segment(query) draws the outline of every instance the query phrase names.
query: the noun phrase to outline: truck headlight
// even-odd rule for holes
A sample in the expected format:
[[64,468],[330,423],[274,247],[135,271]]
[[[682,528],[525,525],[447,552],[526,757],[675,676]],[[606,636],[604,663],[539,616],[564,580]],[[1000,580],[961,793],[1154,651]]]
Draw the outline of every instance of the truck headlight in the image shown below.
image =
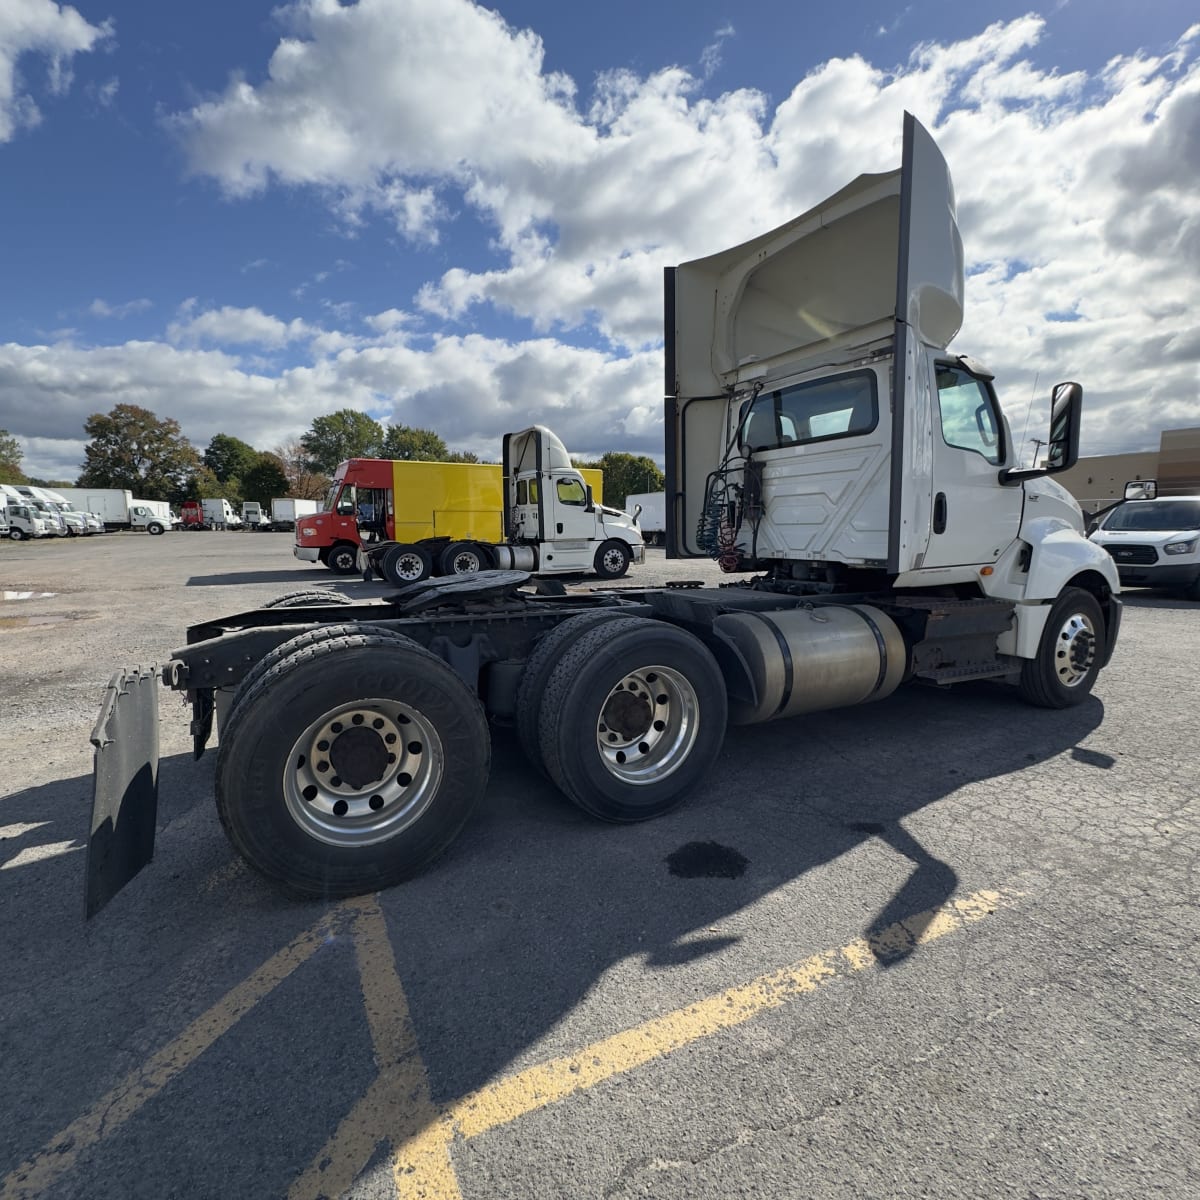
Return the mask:
[[1190,539],[1192,540],[1176,542],[1168,544],[1163,547],[1165,553],[1174,555],[1191,553],[1196,549],[1199,538]]
[[313,537],[317,536],[318,532],[317,528],[308,527],[300,529],[301,535],[309,537]]

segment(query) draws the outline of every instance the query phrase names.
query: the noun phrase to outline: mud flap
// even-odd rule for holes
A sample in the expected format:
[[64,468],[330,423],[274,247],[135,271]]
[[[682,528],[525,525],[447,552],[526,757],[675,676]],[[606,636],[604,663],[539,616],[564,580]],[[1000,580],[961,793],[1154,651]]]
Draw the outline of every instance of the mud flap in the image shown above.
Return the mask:
[[135,668],[116,673],[110,680],[91,739],[94,746],[94,795],[86,871],[85,917],[89,919],[103,908],[152,858],[156,826],[159,752],[158,691],[159,674],[156,668]]

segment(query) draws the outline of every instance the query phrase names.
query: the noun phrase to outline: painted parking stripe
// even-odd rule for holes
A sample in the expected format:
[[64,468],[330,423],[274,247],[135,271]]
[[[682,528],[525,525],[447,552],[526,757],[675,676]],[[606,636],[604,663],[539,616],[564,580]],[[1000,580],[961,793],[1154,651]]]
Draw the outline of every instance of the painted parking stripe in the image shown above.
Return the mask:
[[[553,1059],[497,1081],[449,1105],[437,1125],[428,1131],[439,1147],[454,1137],[470,1138],[505,1125],[609,1079],[666,1056],[684,1046],[746,1022],[767,1011],[778,1008],[829,983],[867,969],[901,952],[935,941],[1018,901],[1021,894],[1014,890],[982,890],[889,926],[868,940],[861,939],[811,957],[592,1044],[571,1055]],[[400,1197],[455,1197],[459,1194],[436,1190],[444,1177],[425,1175],[427,1146],[403,1146],[395,1159],[396,1186]]]
[[0,1200],[19,1200],[44,1195],[59,1178],[74,1168],[82,1154],[123,1125],[320,948],[332,930],[343,906],[339,906],[289,943],[200,1016],[178,1036],[121,1081],[74,1122],[51,1138],[44,1148],[13,1170],[0,1184]]

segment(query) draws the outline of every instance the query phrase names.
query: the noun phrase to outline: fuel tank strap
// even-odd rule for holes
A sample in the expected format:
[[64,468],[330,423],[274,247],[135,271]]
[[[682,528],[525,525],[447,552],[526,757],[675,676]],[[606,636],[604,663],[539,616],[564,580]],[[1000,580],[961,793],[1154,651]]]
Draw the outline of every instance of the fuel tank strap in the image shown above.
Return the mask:
[[876,621],[861,607],[853,605],[854,609],[864,621],[874,636],[878,648],[880,664],[878,674],[870,695],[875,695],[880,689],[886,679],[888,668],[888,657],[886,641]]

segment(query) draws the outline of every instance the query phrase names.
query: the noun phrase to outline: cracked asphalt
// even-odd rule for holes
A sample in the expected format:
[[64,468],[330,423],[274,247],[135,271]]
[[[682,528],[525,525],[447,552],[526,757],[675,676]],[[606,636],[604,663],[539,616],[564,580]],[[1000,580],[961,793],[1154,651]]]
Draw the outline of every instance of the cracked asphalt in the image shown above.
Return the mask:
[[[713,773],[680,810],[646,826],[604,827],[576,812],[522,760],[511,731],[496,729],[492,778],[483,805],[445,857],[424,876],[358,908],[287,901],[239,864],[222,834],[210,796],[213,754],[191,761],[187,709],[163,692],[161,792],[156,860],[90,924],[81,917],[92,755],[87,736],[114,667],[163,660],[189,624],[313,583],[367,597],[385,590],[293,561],[287,535],[205,533],[0,546],[0,591],[50,593],[0,603],[0,1197],[112,1197],[655,1197],[1193,1197],[1200,1192],[1197,818],[1199,607],[1153,592],[1129,593],[1121,643],[1090,700],[1071,711],[1043,713],[993,685],[901,692],[876,705],[730,731]],[[656,551],[630,582],[719,577],[710,564],[668,563]],[[555,1064],[579,1081],[554,1092]]]

